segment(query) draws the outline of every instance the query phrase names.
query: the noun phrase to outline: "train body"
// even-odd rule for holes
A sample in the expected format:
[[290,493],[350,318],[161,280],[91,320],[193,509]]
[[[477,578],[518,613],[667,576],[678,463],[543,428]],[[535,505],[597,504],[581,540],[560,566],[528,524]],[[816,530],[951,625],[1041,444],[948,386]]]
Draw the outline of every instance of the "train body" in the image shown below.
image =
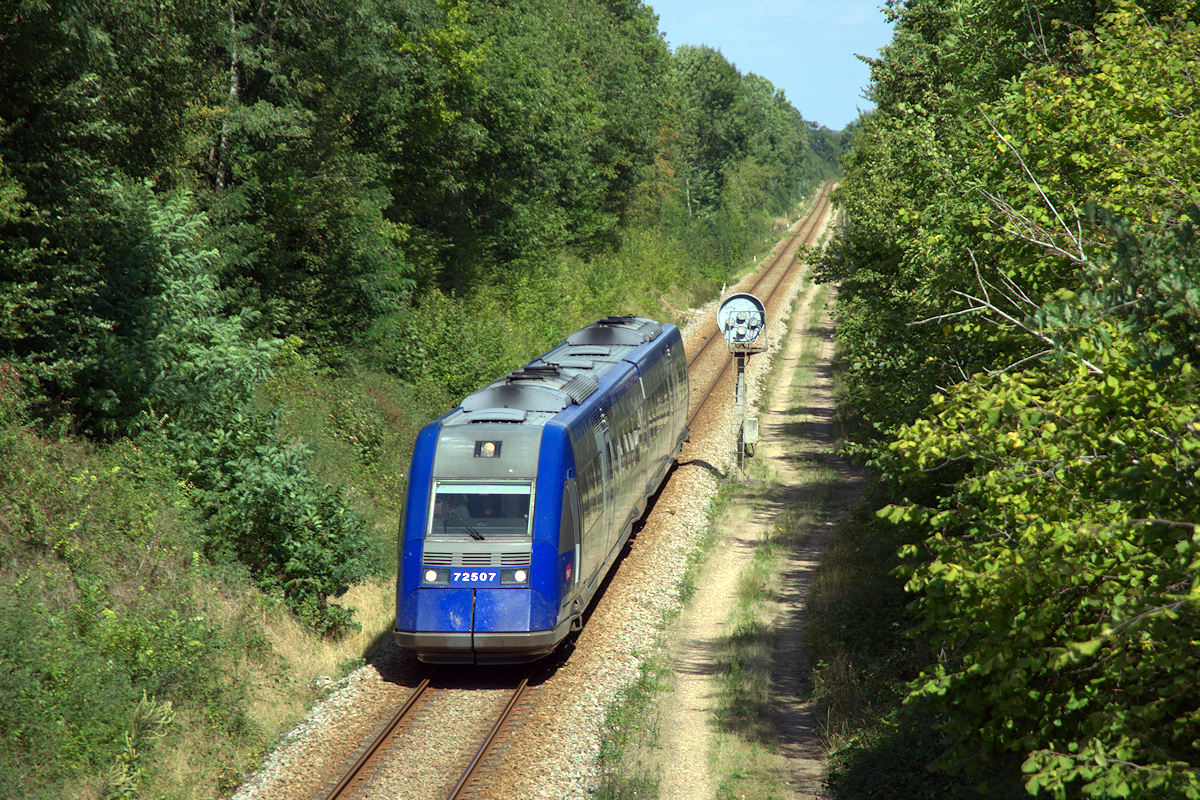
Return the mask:
[[636,317],[608,317],[579,330],[544,355],[479,390],[419,433],[414,447],[405,512],[401,523],[395,633],[396,642],[429,663],[510,663],[533,660],[551,652],[582,620],[583,613],[620,553],[649,497],[657,491],[687,435],[688,379],[682,339],[676,326]]

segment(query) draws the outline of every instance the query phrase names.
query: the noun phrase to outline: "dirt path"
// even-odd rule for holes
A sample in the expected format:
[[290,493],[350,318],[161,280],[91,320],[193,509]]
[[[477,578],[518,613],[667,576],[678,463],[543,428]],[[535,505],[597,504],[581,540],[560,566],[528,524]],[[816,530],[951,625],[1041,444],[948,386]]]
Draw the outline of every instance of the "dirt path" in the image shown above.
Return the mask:
[[799,503],[813,511],[803,516],[805,527],[800,546],[783,562],[775,611],[777,669],[773,686],[776,735],[790,797],[806,800],[821,798],[822,755],[810,707],[803,701],[809,668],[804,655],[804,602],[829,532],[862,491],[861,479],[831,453],[836,443],[831,375],[833,351],[832,326],[828,308],[812,310],[818,292],[810,283],[802,292],[791,317],[788,337],[760,416],[762,437],[755,460],[763,463],[769,476],[767,485],[732,501],[720,523],[723,535],[697,582],[697,592],[680,619],[674,692],[665,693],[660,713],[662,764],[660,796],[663,800],[704,800],[715,796],[717,777],[712,774],[713,750],[718,737],[713,724],[720,654],[727,636],[727,617],[736,595],[738,576],[752,559],[755,548],[788,509]]
[[[833,420],[834,400],[832,389],[833,323],[828,305],[823,311],[818,325],[805,334],[820,341],[815,360],[806,366],[798,356],[792,368],[806,369],[807,375],[796,395],[802,400],[797,406],[784,402],[785,408],[772,407],[774,431],[769,431],[769,456],[792,480],[788,482],[792,503],[802,503],[814,511],[800,546],[790,553],[781,575],[777,622],[776,662],[779,666],[775,683],[776,733],[781,752],[791,763],[791,787],[798,798],[821,798],[822,754],[812,707],[804,698],[809,688],[810,665],[805,648],[805,603],[823,551],[836,526],[866,488],[863,476],[834,454],[838,439]],[[804,337],[794,336],[797,351]],[[790,369],[785,357],[784,371]]]

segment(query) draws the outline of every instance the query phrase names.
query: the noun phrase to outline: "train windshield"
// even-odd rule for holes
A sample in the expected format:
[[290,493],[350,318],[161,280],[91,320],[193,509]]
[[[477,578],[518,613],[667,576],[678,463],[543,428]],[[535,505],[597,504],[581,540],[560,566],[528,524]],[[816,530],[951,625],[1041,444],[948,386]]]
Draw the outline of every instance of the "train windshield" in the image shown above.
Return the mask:
[[530,533],[531,484],[527,483],[469,484],[439,484],[435,488],[429,537],[435,539],[445,538],[455,540],[467,539],[482,540],[493,538],[504,540],[529,539]]

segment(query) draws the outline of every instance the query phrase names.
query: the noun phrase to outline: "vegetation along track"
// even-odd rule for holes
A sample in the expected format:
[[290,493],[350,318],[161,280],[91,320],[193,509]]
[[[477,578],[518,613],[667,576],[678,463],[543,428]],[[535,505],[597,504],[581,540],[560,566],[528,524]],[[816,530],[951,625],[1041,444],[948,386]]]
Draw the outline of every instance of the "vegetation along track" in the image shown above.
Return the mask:
[[[705,526],[704,498],[712,493],[733,445],[727,439],[728,396],[718,393],[720,372],[728,373],[729,354],[723,338],[715,335],[715,306],[690,320],[684,331],[692,390],[690,421],[692,435],[680,464],[648,511],[619,566],[589,612],[583,631],[538,665],[521,700],[510,702],[524,670],[441,667],[419,698],[415,690],[430,671],[407,654],[385,645],[366,667],[351,676],[351,684],[314,711],[313,721],[235,796],[235,800],[310,800],[323,797],[444,799],[457,789],[459,797],[587,798],[596,786],[597,731],[616,692],[636,675],[638,660],[653,641],[655,620],[676,601],[677,586],[695,537]],[[813,208],[757,272],[745,277],[733,290],[755,292],[768,304],[768,332],[780,317],[773,299],[796,281],[793,267],[799,247],[815,242],[828,215],[829,184],[817,195]],[[327,795],[344,773],[370,749],[376,750],[338,795]],[[412,707],[388,734],[397,711],[412,698]],[[512,705],[507,724],[496,724],[502,708]],[[477,763],[474,777],[460,780],[473,758]],[[484,752],[480,745],[491,732],[492,748]]]
[[[487,791],[489,774],[488,758],[505,724],[524,697],[533,675],[542,670],[524,670],[525,676],[516,681],[515,688],[484,686],[477,676],[453,689],[439,684],[441,672],[421,681],[410,697],[332,791],[326,800],[379,794],[373,790],[367,795],[363,790],[365,781],[383,784],[384,779],[368,777],[376,771],[375,764],[386,765],[388,757],[376,755],[404,748],[403,742],[410,739],[446,741],[446,719],[454,717],[474,717],[475,725],[453,744],[439,749],[440,766],[435,767],[426,757],[409,759],[412,765],[403,771],[423,774],[419,782],[427,788],[418,796],[445,797],[454,800],[474,796],[471,791]],[[789,281],[799,248],[815,243],[830,206],[831,183],[825,183],[817,194],[812,211],[799,223],[795,232],[763,267],[751,276],[741,290],[758,294],[771,313],[779,289]],[[694,391],[689,416],[689,424],[694,423],[716,388],[729,385],[732,360],[714,322],[711,334],[688,360]],[[432,706],[445,700],[457,707],[464,691],[472,691],[471,704],[474,708],[487,694],[488,715],[480,708],[469,713],[437,713]],[[475,752],[463,768],[464,753],[474,746]],[[519,676],[516,671],[501,672],[511,682]],[[446,783],[454,773],[462,775],[455,784]],[[424,712],[429,720],[426,726],[419,717]],[[462,676],[479,674],[463,670]],[[426,699],[428,695],[438,695],[436,700]],[[488,725],[483,724],[485,718],[493,721]],[[390,787],[395,778],[386,779]],[[438,769],[444,778],[437,778]],[[453,786],[448,791],[441,786]]]
[[[812,210],[800,222],[795,233],[764,267],[753,275],[739,291],[755,294],[765,305],[769,316],[778,310],[778,290],[788,282],[800,247],[813,245],[823,229],[823,222],[830,210],[833,181],[823,183],[815,198]],[[691,405],[688,422],[690,428],[695,423],[710,398],[720,386],[728,391],[717,396],[723,397],[731,393],[732,362],[725,340],[716,326],[714,317],[711,332],[696,351],[690,355],[688,364],[692,387]],[[723,365],[714,369],[711,365],[712,361]]]

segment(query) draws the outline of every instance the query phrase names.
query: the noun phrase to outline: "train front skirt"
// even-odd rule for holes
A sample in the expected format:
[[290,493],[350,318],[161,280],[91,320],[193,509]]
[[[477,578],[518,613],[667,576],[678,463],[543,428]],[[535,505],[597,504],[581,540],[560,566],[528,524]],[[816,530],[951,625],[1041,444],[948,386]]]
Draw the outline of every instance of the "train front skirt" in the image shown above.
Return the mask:
[[568,618],[553,628],[540,630],[530,629],[530,618],[552,618],[551,610],[537,592],[530,588],[486,588],[470,589],[448,588],[424,588],[416,590],[407,607],[414,609],[415,618],[397,626],[394,637],[401,647],[416,651],[419,658],[426,663],[474,663],[485,664],[516,663],[535,660],[553,651],[559,642],[570,632],[572,620]]

